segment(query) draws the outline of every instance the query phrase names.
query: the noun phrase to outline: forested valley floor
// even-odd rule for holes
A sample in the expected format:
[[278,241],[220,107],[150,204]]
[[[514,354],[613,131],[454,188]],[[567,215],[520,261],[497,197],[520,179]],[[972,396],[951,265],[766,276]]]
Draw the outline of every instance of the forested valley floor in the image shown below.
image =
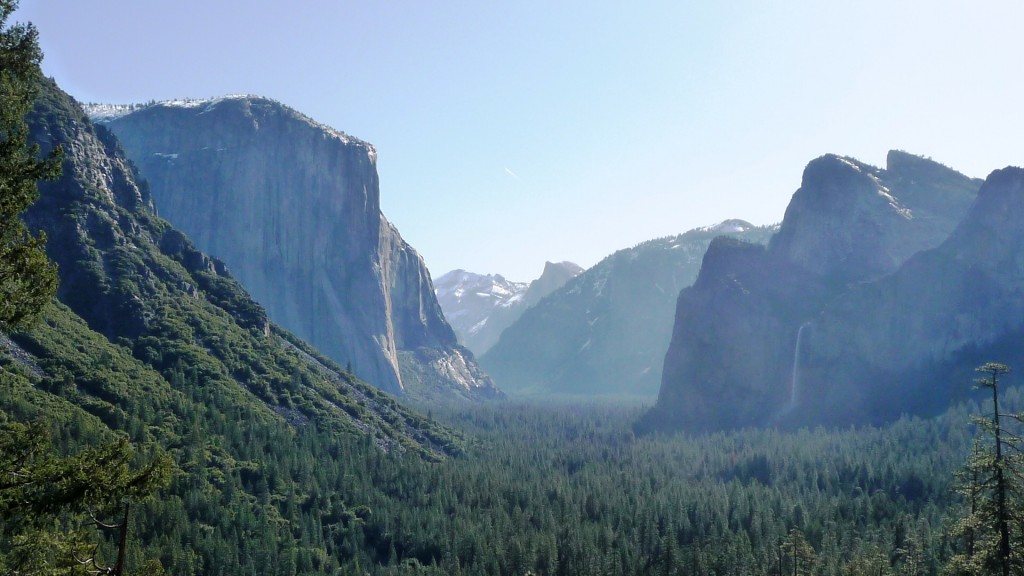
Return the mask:
[[[753,430],[697,436],[638,436],[631,431],[642,410],[602,407],[545,407],[521,405],[465,409],[441,415],[470,438],[465,456],[410,473],[396,469],[381,480],[387,497],[375,505],[386,512],[382,532],[393,536],[386,556],[403,566],[440,565],[439,573],[516,574],[682,574],[939,574],[956,547],[950,528],[960,515],[960,499],[954,491],[954,472],[962,467],[974,436],[970,415],[979,408],[963,406],[935,419],[906,418],[882,428],[795,431]],[[377,562],[386,558],[380,541]]]
[[[888,574],[937,575],[959,547],[953,528],[965,509],[954,488],[954,473],[962,468],[976,434],[970,415],[983,413],[983,405],[962,405],[934,419],[905,418],[884,427],[787,431],[749,430],[708,435],[641,435],[633,431],[643,409],[605,406],[540,406],[510,403],[434,410],[432,417],[462,434],[461,447],[451,456],[429,460],[411,452],[385,451],[367,439],[336,435],[315,425],[257,422],[244,406],[234,410],[199,387],[173,401],[172,413],[154,413],[141,396],[132,411],[116,411],[117,428],[171,436],[163,443],[176,461],[170,486],[132,508],[129,568],[156,560],[168,574],[628,574]],[[48,421],[55,444],[71,452],[110,435],[100,419],[69,407],[59,396],[75,392],[32,388],[25,377],[8,378],[0,399],[6,417],[25,421],[43,412],[65,415]],[[155,423],[171,418],[183,434],[161,433]],[[1006,396],[1008,410],[1021,405],[1021,393],[1012,389]],[[100,551],[114,549],[114,535],[109,533]]]

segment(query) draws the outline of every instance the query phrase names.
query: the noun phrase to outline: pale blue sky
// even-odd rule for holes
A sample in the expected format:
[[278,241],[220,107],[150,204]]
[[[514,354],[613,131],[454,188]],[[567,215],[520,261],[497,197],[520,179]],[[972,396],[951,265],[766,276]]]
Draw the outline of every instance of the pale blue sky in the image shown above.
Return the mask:
[[252,1],[23,0],[15,20],[34,22],[41,32],[45,70],[78,100],[117,103],[250,92],[274,98],[325,123],[377,146],[383,212],[424,257],[434,277],[457,267],[526,282],[540,274],[545,260],[570,260],[587,267],[619,248],[734,217],[765,224],[779,221],[808,161],[827,152],[846,154],[879,166],[891,147],[931,157],[972,176],[983,177],[995,168],[1022,163],[1024,124],[1024,2],[950,1],[605,2],[361,0]]

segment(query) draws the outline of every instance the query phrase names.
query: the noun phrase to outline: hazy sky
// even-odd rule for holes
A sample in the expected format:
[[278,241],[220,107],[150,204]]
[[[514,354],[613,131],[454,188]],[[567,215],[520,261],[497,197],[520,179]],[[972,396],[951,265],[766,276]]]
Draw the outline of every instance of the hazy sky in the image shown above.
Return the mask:
[[587,267],[618,249],[733,217],[764,224],[780,221],[808,160],[833,151],[880,166],[891,147],[928,156],[972,176],[983,177],[996,168],[1022,164],[1024,125],[1024,1],[948,1],[653,2],[342,0],[266,1],[23,0],[14,20],[35,22],[45,54],[44,71],[80,101],[123,103],[246,92],[274,98],[324,123],[376,145],[383,212],[421,254],[435,277],[456,267],[526,281],[538,276],[545,260],[570,260]]

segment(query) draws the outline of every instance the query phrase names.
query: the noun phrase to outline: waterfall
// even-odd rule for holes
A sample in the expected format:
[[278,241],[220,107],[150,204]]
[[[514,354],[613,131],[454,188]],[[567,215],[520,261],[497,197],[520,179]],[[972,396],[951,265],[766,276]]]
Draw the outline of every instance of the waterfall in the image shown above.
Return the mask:
[[797,405],[799,398],[800,370],[800,360],[801,348],[804,330],[811,322],[805,322],[798,329],[794,352],[791,378],[789,408],[792,409]]

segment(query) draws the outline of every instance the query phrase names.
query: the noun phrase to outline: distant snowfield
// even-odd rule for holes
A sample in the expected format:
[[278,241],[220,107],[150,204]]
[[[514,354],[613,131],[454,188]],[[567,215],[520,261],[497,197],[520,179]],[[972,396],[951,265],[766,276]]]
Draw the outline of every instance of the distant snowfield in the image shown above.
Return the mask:
[[139,104],[107,104],[89,103],[87,104],[81,104],[83,108],[90,120],[96,123],[103,123],[121,117],[130,113],[135,110],[145,107],[145,105]]

